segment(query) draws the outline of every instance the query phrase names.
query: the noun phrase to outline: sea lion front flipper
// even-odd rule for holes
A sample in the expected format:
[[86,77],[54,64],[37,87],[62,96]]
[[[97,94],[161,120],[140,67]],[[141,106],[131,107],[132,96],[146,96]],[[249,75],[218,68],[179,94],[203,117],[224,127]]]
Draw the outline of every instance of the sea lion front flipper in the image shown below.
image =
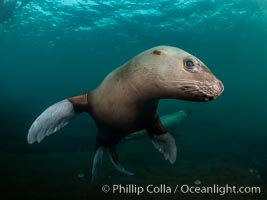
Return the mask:
[[78,115],[83,112],[88,112],[88,93],[84,93],[84,94],[65,99],[56,103],[49,107],[40,114],[32,124],[28,133],[27,140],[29,144],[31,144],[37,141],[37,142],[41,142],[45,137],[50,135],[58,131],[65,126],[73,119]]
[[64,100],[59,102],[47,108],[33,123],[29,131],[27,138],[29,144],[31,144],[37,141],[37,142],[41,142],[44,138],[45,137],[50,135],[56,132],[60,129],[68,124],[75,116],[79,114],[80,113],[75,112],[75,110],[73,104],[67,99]]
[[159,152],[163,154],[164,158],[170,162],[172,164],[176,161],[177,149],[175,141],[172,135],[165,130],[160,121],[158,117],[157,117],[153,124],[152,124],[146,129],[151,139],[152,143],[157,150],[159,150]]
[[108,148],[108,151],[110,159],[115,168],[122,173],[128,175],[133,175],[135,174],[127,170],[120,164],[116,151],[115,147],[110,147],[112,148]]

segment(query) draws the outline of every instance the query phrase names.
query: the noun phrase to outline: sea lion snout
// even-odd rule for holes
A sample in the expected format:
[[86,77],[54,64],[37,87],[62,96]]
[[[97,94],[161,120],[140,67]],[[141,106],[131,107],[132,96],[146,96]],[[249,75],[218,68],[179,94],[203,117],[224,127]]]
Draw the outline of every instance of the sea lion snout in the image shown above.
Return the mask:
[[222,82],[223,81],[218,80],[217,82],[217,86],[215,87],[219,88],[217,90],[217,94],[214,99],[219,98],[217,97],[221,96],[221,94],[222,94],[224,90],[224,86]]
[[180,97],[181,99],[193,101],[208,101],[217,99],[221,95],[224,90],[224,87],[221,81],[216,79],[217,80],[209,81],[202,81],[204,82],[198,81],[191,81],[191,83],[189,84],[183,84],[182,88],[183,94],[182,98]]
[[208,101],[217,99],[221,95],[224,90],[224,87],[221,81],[219,80],[218,80],[211,82],[207,82],[205,83],[200,86],[200,93],[203,94],[203,99],[204,101]]

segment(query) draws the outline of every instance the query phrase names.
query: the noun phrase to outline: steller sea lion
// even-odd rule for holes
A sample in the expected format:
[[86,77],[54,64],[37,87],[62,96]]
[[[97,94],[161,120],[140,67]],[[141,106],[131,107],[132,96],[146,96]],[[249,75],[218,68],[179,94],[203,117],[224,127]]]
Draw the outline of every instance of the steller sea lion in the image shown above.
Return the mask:
[[149,136],[155,148],[171,163],[175,163],[177,150],[174,138],[163,126],[158,116],[157,109],[159,100],[171,98],[190,101],[197,101],[204,102],[215,99],[221,95],[224,89],[222,82],[216,78],[206,65],[197,58],[181,49],[169,46],[157,46],[141,53],[107,75],[100,85],[96,89],[77,96],[71,97],[55,104],[46,109],[34,122],[31,127],[28,134],[28,143],[40,142],[45,137],[57,131],[69,123],[69,121],[79,114],[83,112],[89,113],[93,118],[98,129],[96,145],[96,151],[93,162],[92,175],[92,181],[96,178],[97,172],[102,160],[104,150],[106,149],[109,155],[111,161],[118,170],[124,174],[133,175],[133,173],[126,170],[120,163],[115,148],[119,141],[126,136],[134,132],[145,129]]

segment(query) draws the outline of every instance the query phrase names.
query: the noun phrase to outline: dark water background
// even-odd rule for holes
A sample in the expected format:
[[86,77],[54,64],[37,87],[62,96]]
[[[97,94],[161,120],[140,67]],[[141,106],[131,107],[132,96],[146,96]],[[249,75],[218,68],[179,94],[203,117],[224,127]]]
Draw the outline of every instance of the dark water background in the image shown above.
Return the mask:
[[[111,199],[124,198],[125,196],[104,195],[100,189],[103,184],[121,183],[126,184],[133,183],[141,185],[164,183],[170,185],[187,183],[193,185],[196,179],[200,179],[204,185],[221,184],[248,186],[261,186],[264,192],[267,184],[267,137],[266,133],[267,111],[267,36],[267,2],[260,0],[213,0],[165,1],[161,0],[153,1],[105,1],[67,0],[43,1],[33,0],[31,1],[10,1],[9,10],[0,5],[0,110],[1,114],[0,147],[1,160],[0,165],[1,185],[2,194],[10,199],[26,198],[31,199],[91,199],[95,196]],[[176,138],[179,153],[177,161],[173,166],[166,162],[153,147],[148,139],[138,141],[124,142],[119,145],[119,155],[122,163],[137,174],[129,177],[118,173],[105,158],[98,181],[94,186],[89,183],[96,135],[96,128],[91,118],[83,115],[73,121],[70,125],[51,137],[47,138],[40,144],[28,145],[26,141],[27,132],[34,119],[48,106],[60,100],[95,88],[108,73],[142,51],[161,44],[179,47],[198,57],[223,81],[225,88],[223,95],[217,101],[206,103],[196,103],[173,100],[162,100],[159,108],[160,114],[168,114],[180,109],[187,108],[192,109],[192,114],[188,120],[181,125],[177,131],[180,136]],[[219,196],[197,195],[147,195],[137,198],[156,199],[213,199]],[[266,194],[262,191],[262,195],[229,195],[226,199],[267,199]],[[77,173],[85,173],[85,178],[78,178]],[[126,198],[137,199],[133,194]],[[250,168],[257,172],[250,173]]]

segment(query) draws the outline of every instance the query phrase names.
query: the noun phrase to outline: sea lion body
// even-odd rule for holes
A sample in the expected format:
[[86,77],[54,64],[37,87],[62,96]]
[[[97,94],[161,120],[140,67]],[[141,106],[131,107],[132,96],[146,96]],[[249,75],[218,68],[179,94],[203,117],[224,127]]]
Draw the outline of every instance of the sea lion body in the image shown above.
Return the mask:
[[[128,71],[130,71],[132,67],[126,64],[119,68],[107,76],[97,89],[91,93],[92,101],[92,114],[96,120],[107,125],[129,132],[140,129],[144,128],[144,121],[149,118],[152,118],[156,114],[157,102],[148,103],[145,107],[144,103],[145,101],[145,97],[140,96],[142,92],[146,92],[145,87],[141,90],[137,88],[138,86],[139,80],[135,80],[135,76],[139,76],[139,74],[132,74]],[[105,95],[105,98],[102,97]]]
[[[207,101],[215,99],[220,96],[224,89],[222,84],[202,62],[192,55],[178,48],[167,46],[158,46],[141,53],[120,67],[111,72],[96,89],[85,94],[69,98],[50,107],[39,116],[33,124],[29,132],[28,137],[29,144],[35,141],[41,141],[45,136],[57,131],[68,123],[73,117],[82,112],[88,112],[94,119],[98,129],[97,144],[97,150],[94,158],[93,167],[93,180],[96,176],[96,172],[101,162],[104,148],[108,150],[112,162],[117,169],[122,172],[128,174],[133,174],[125,170],[120,164],[115,149],[118,142],[124,137],[134,132],[145,129],[150,137],[153,144],[164,156],[166,160],[174,163],[176,159],[176,146],[175,141],[162,124],[157,113],[157,108],[159,100],[169,98],[193,101]],[[51,119],[47,116],[53,115]]]

